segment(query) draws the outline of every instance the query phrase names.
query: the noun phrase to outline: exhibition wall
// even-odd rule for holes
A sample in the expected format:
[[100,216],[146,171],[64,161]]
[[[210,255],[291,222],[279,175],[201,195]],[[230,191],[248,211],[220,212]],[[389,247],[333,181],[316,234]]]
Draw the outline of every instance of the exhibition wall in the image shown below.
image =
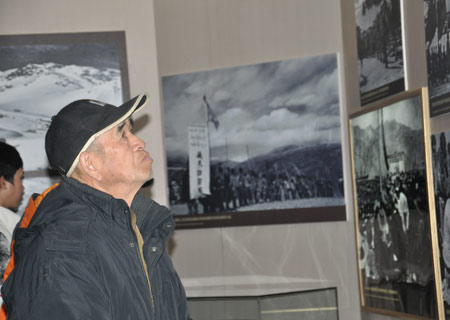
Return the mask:
[[[348,115],[360,109],[354,7],[354,0],[188,0],[128,0],[71,1],[65,0],[16,1],[0,0],[0,29],[2,35],[116,31],[125,31],[130,93],[131,97],[145,91],[150,94],[150,102],[143,114],[145,124],[138,133],[144,140],[153,159],[154,183],[143,191],[160,203],[168,204],[167,172],[164,145],[163,106],[161,90],[161,77],[179,74],[336,53],[338,65],[344,185],[347,221],[323,222],[177,230],[172,240],[170,249],[175,266],[183,281],[192,285],[195,280],[209,278],[225,281],[234,277],[250,276],[295,278],[303,290],[337,287],[339,319],[391,320],[390,316],[360,312],[360,304],[351,177],[348,126]],[[404,18],[409,27],[404,36],[406,40],[406,87],[411,90],[426,85],[425,56],[423,36],[423,0],[407,0]],[[436,132],[444,130],[448,117],[441,117],[431,122],[431,131]]]

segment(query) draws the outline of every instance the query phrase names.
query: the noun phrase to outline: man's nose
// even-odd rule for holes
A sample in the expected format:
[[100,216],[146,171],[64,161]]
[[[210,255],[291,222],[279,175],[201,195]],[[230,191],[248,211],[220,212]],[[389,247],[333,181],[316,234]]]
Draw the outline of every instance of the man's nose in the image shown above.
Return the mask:
[[137,136],[133,134],[134,138],[134,143],[137,148],[137,150],[144,149],[146,145],[144,141],[140,138]]

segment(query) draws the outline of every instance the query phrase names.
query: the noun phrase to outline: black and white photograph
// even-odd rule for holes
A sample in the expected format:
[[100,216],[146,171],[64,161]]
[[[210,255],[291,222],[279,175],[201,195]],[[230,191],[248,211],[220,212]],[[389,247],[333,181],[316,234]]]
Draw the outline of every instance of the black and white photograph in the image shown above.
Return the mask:
[[363,106],[376,101],[405,90],[404,79],[404,71],[401,23],[401,15],[400,0],[355,0],[355,11],[359,76],[360,94],[361,105]]
[[449,34],[450,30],[449,26],[450,20],[450,0],[424,0],[425,33],[426,49],[429,94],[430,114],[431,117],[450,112],[450,44]]
[[367,112],[351,117],[353,173],[357,227],[359,266],[363,306],[395,314],[403,314],[433,319],[437,313],[436,308],[435,275],[433,265],[433,256],[430,221],[424,136],[422,98],[420,89],[383,106],[375,106]]
[[103,33],[55,34],[0,36],[0,108],[0,139],[17,148],[24,162],[24,178],[25,194],[19,212],[23,211],[32,192],[43,191],[54,182],[57,177],[53,177],[47,172],[48,164],[45,152],[44,139],[52,116],[66,105],[75,100],[88,98],[102,101],[117,105],[122,103],[129,95],[125,48],[125,36],[123,32],[105,32]]
[[339,82],[336,54],[294,59],[162,77],[166,153],[167,161],[170,208],[176,215],[177,227],[200,227],[251,224],[298,222],[304,220],[345,220],[344,196],[343,192]]
[[446,319],[450,319],[450,176],[449,172],[450,168],[450,131],[433,134],[431,137],[431,144],[433,168],[433,176],[435,200],[436,214],[437,230],[439,249],[439,256],[441,279],[442,296],[445,312]]

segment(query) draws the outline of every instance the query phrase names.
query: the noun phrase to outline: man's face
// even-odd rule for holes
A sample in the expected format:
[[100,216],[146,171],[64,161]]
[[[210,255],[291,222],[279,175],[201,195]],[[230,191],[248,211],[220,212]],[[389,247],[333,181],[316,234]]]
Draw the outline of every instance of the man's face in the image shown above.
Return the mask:
[[23,180],[23,168],[19,168],[15,173],[13,177],[13,181],[11,182],[5,180],[5,192],[6,196],[4,200],[4,207],[11,209],[17,209],[21,202],[23,195],[24,187],[22,182]]
[[102,158],[100,168],[103,178],[103,182],[111,186],[115,186],[123,184],[129,187],[140,186],[152,178],[152,164],[153,160],[145,150],[145,142],[133,134],[133,129],[128,119],[97,138],[96,142],[102,151],[100,153]]

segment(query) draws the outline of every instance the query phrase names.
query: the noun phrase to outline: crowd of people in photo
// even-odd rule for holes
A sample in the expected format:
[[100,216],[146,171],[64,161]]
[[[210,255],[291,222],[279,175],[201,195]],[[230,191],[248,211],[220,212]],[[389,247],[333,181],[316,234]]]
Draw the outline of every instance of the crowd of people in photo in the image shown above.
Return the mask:
[[343,192],[342,185],[339,185],[339,181],[335,182],[328,179],[318,178],[314,176],[304,174],[298,170],[288,170],[281,172],[275,170],[271,171],[258,172],[254,170],[241,167],[237,167],[233,168],[224,166],[211,167],[210,186],[211,195],[197,199],[189,200],[189,174],[186,169],[183,179],[179,180],[173,179],[170,182],[170,204],[184,203],[188,203],[189,214],[194,214],[199,213],[199,209],[198,202],[203,206],[203,213],[211,213],[229,211],[235,211],[240,208],[258,204],[313,198],[342,196]]
[[444,132],[439,134],[432,135],[431,140],[433,167],[434,186],[435,196],[436,217],[438,229],[438,239],[441,263],[441,272],[443,280],[442,287],[444,300],[450,305],[450,141],[448,143]]
[[430,234],[426,231],[429,225],[428,210],[425,175],[425,171],[409,171],[407,172],[390,173],[383,177],[375,177],[371,179],[358,179],[357,185],[359,224],[360,256],[360,266],[366,281],[377,283],[384,281],[392,281],[410,283],[417,283],[425,285],[432,279],[432,267],[426,268],[427,263],[432,263],[430,241]]
[[428,12],[426,16],[426,29],[427,47],[426,51],[427,57],[427,65],[429,85],[433,87],[448,83],[448,76],[450,72],[449,51],[448,49],[450,45],[449,30],[449,25],[450,17],[446,5],[446,1],[426,0],[428,8]]
[[448,49],[450,44],[450,40],[448,34],[445,36],[446,40],[446,44],[445,46],[438,43],[438,45],[434,47],[430,46],[427,50],[427,61],[429,77],[429,84],[434,87],[444,84],[449,82],[448,76],[450,73],[450,53]]

